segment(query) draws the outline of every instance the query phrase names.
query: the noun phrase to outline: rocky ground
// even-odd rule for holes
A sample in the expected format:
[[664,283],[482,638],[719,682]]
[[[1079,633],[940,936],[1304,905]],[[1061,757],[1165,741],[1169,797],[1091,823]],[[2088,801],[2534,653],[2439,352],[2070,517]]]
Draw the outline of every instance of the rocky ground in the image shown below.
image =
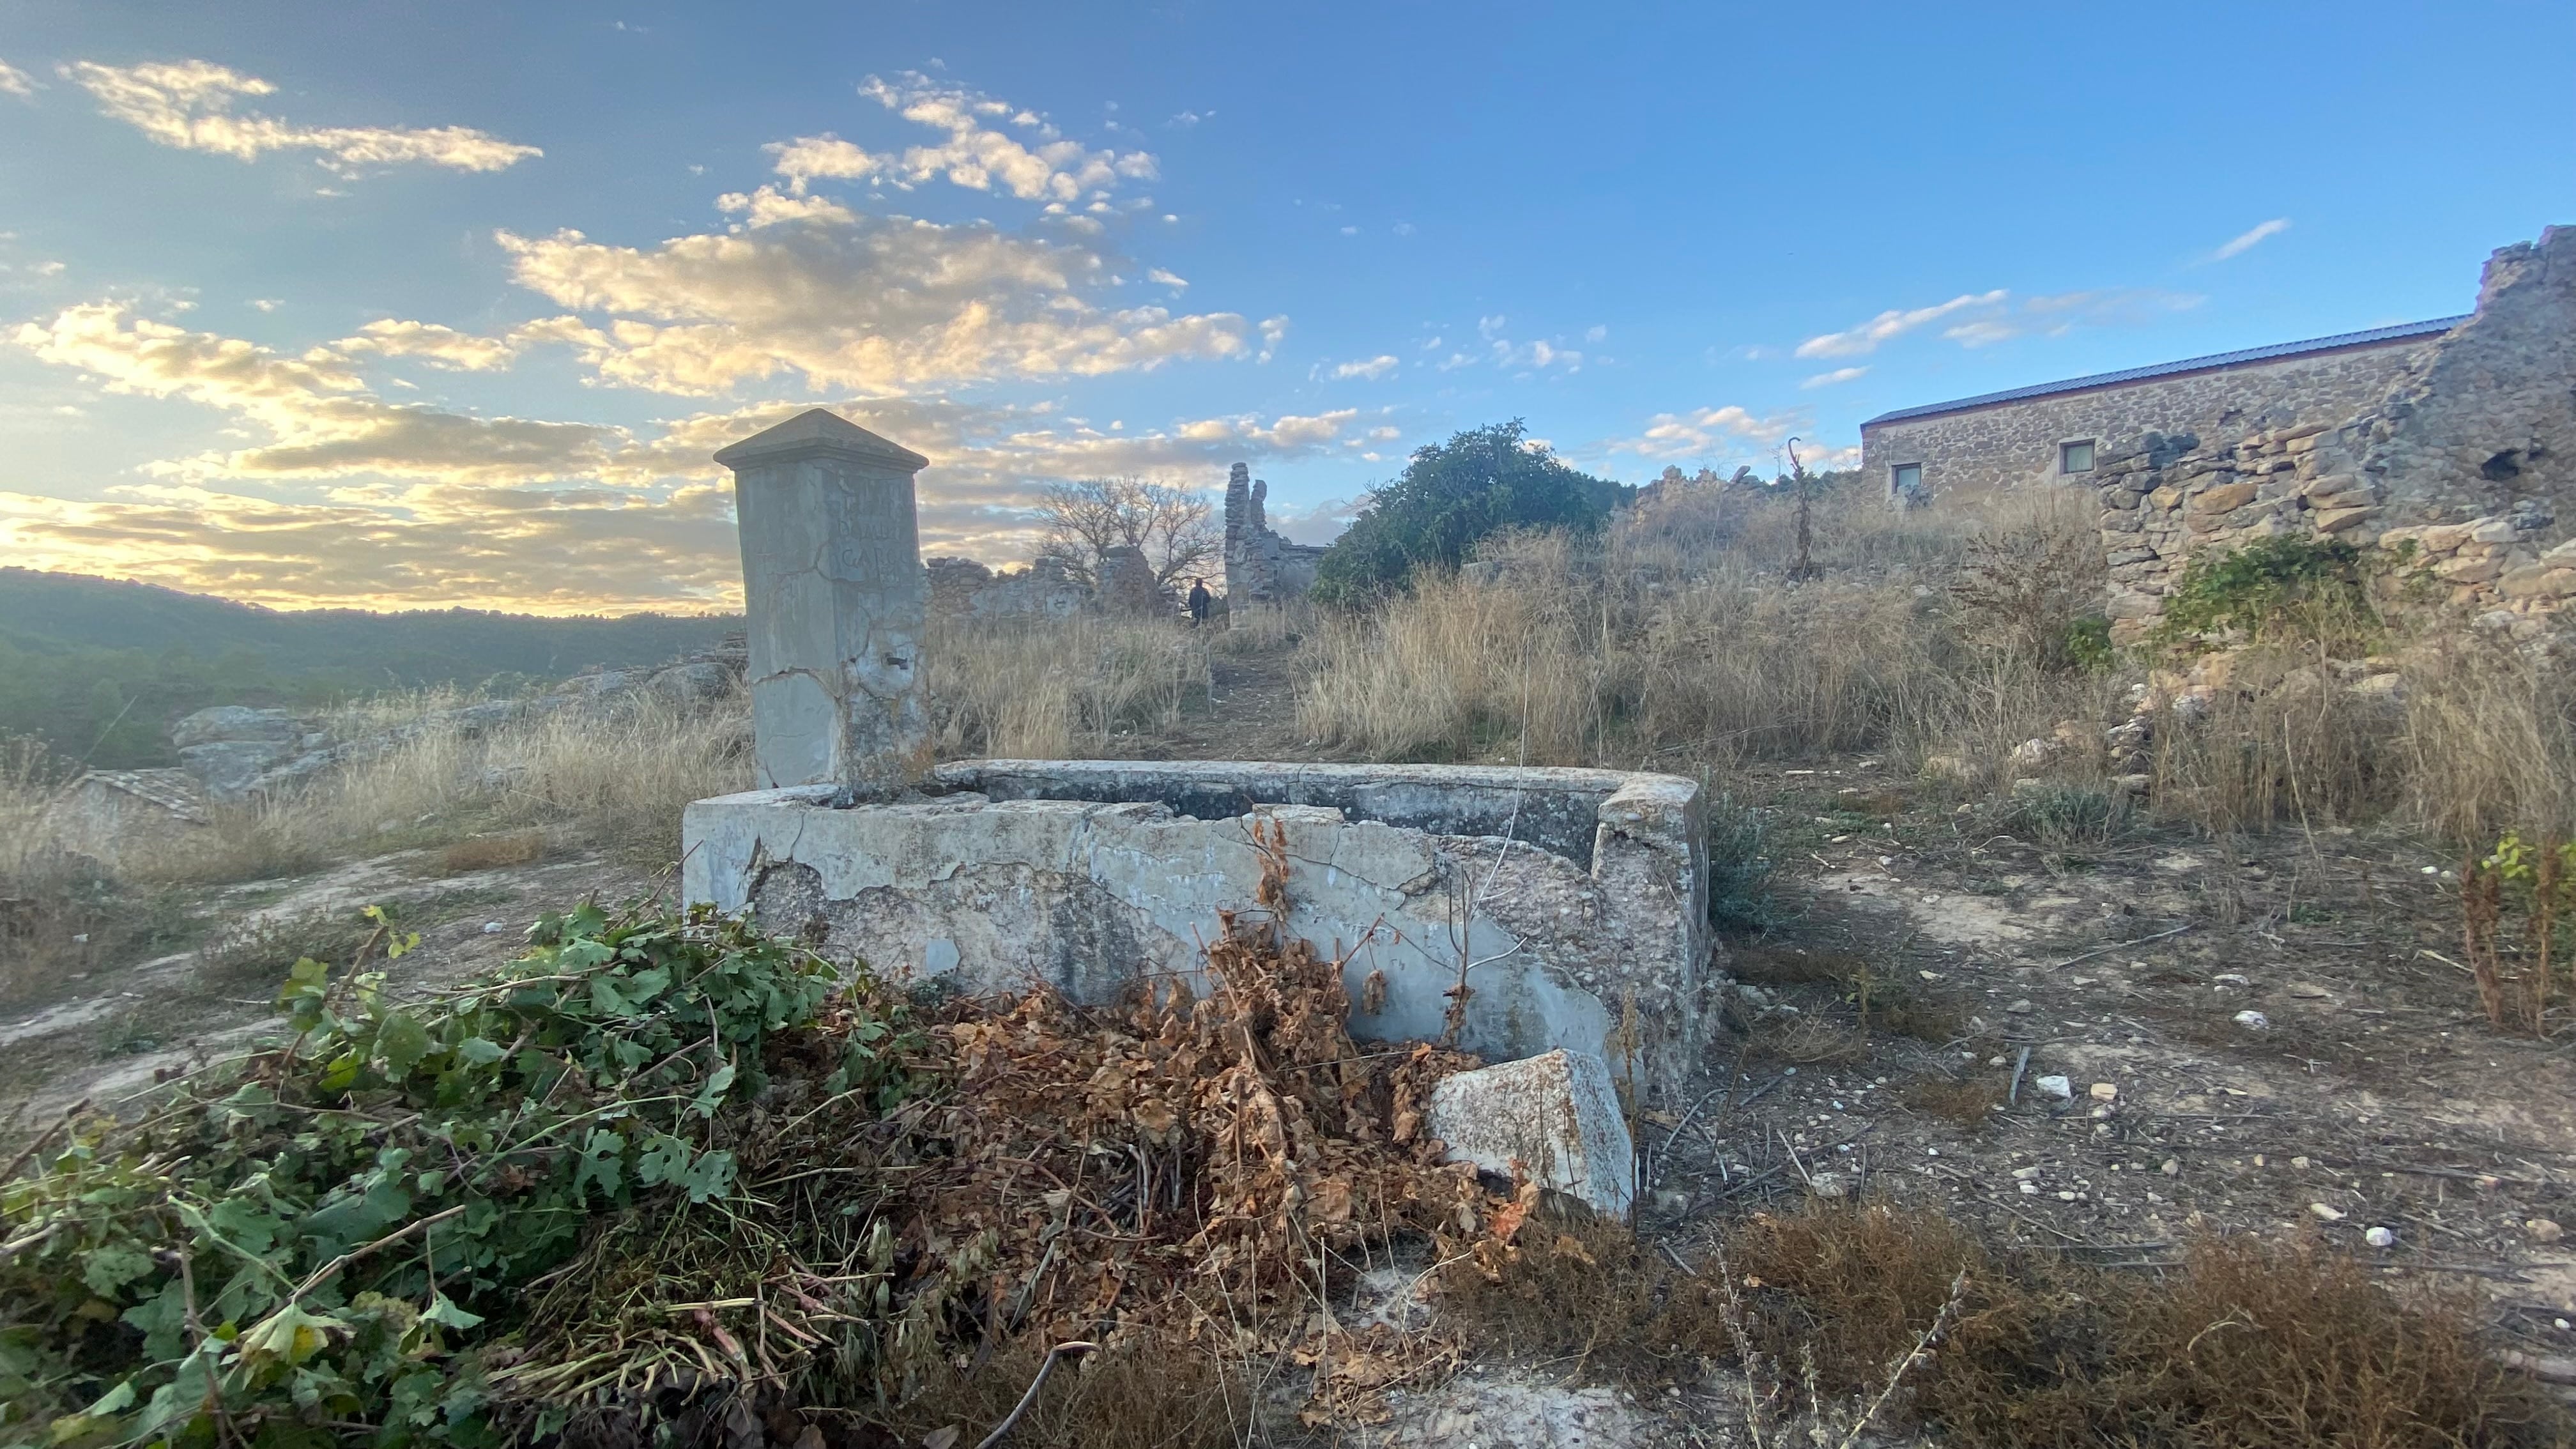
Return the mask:
[[51,1121],[78,1101],[112,1109],[170,1075],[255,1045],[274,1026],[273,998],[299,954],[342,962],[365,934],[364,907],[385,905],[403,930],[421,933],[420,947],[384,967],[397,993],[422,993],[490,969],[512,957],[534,915],[592,898],[614,902],[649,893],[658,883],[645,873],[588,853],[486,870],[446,873],[439,849],[422,849],[353,862],[307,877],[212,888],[186,906],[196,944],[137,963],[76,973],[23,994],[0,1012],[0,1118],[23,1126]]
[[[2576,1251],[2558,1225],[2576,1226],[2576,1036],[2539,1041],[2490,1028],[2458,957],[2454,862],[2395,832],[2323,829],[2222,842],[2140,819],[2077,842],[2044,843],[1986,807],[1959,807],[1878,760],[1739,770],[1720,783],[1735,804],[1758,811],[1775,868],[1768,926],[1731,934],[1726,1023],[1693,1096],[1646,1112],[1643,1226],[1687,1260],[1739,1216],[1816,1198],[1877,1198],[1935,1208],[2002,1245],[2151,1274],[2207,1229],[2307,1236],[2402,1274],[2477,1282],[2508,1342],[2538,1359],[2576,1354]],[[85,1098],[107,1106],[259,1035],[289,947],[371,903],[393,903],[425,943],[392,968],[401,990],[426,990],[507,959],[534,914],[582,899],[623,900],[668,882],[589,854],[445,876],[433,851],[355,862],[307,879],[228,887],[206,898],[215,931],[197,948],[55,984],[0,1014],[0,1094],[32,1125]],[[1569,1380],[1563,1367],[1485,1365],[1409,1398],[1366,1442],[1426,1445],[1716,1443],[1718,1404],[1649,1400]],[[1215,711],[1168,734],[1119,742],[1133,755],[1306,759],[1283,661],[1220,657]]]

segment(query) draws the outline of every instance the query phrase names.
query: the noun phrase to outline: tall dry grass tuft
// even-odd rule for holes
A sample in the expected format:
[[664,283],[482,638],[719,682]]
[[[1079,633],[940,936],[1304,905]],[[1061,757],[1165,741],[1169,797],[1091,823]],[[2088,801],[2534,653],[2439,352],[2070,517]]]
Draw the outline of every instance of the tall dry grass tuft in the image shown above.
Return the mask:
[[2510,829],[2546,839],[2576,837],[2576,682],[2563,664],[2533,657],[2491,637],[2470,637],[2412,660],[2402,677],[2404,728],[2396,746],[2404,764],[2404,802],[2414,817],[2446,839],[2484,844]]
[[2315,657],[2259,645],[2233,658],[2226,686],[2200,704],[2178,703],[2158,715],[2152,776],[2159,811],[2220,835],[2259,831],[2284,822],[2317,825],[2368,819],[2386,812],[2404,786],[2405,760],[2398,747],[2405,720],[2390,700],[2356,693]]
[[[347,764],[291,794],[213,809],[208,826],[135,852],[125,871],[139,878],[199,883],[286,876],[403,847],[445,843],[491,832],[541,828],[557,833],[573,848],[596,849],[635,863],[666,865],[676,858],[680,810],[688,801],[752,787],[748,706],[739,694],[692,704],[640,691],[597,709],[565,708],[475,732],[449,722],[416,729],[378,755]],[[420,721],[433,715],[415,699],[376,706],[385,717]]]
[[1249,603],[1231,609],[1210,627],[1213,635],[1209,646],[1218,653],[1236,656],[1276,652],[1293,647],[1317,627],[1317,609],[1308,601],[1298,600],[1287,603]]
[[[1474,569],[1426,580],[1376,613],[1327,619],[1312,655],[1313,673],[1300,695],[1300,726],[1318,738],[1387,758],[1526,758],[1530,763],[1700,766],[1837,751],[1958,745],[1999,757],[2081,708],[2097,708],[2102,682],[2083,678],[2054,643],[2098,593],[2098,549],[2075,546],[2081,519],[2043,502],[2002,514],[1928,520],[1870,505],[1851,516],[1821,515],[1816,555],[1829,571],[1825,582],[1790,585],[1782,576],[1793,510],[1788,500],[1753,494],[1733,518],[1725,503],[1748,489],[1668,492],[1648,512],[1623,515],[1599,549],[1582,549],[1557,534],[1489,540]],[[2023,589],[1982,612],[1952,591],[1974,556],[2006,577],[2051,580],[2046,590]]]
[[1165,620],[1121,620],[1081,615],[1063,618],[935,619],[928,644],[928,684],[940,754],[1018,758],[1062,758],[1103,748],[1115,734],[1168,727],[1193,702],[1204,701],[1209,690],[1208,631]]

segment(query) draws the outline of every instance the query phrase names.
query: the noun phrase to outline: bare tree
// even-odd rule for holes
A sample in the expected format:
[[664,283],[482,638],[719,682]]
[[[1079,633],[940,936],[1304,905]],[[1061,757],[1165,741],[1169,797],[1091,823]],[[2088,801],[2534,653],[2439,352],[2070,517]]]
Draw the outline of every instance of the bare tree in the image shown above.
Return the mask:
[[1220,546],[1211,524],[1212,506],[1202,494],[1132,477],[1088,479],[1048,484],[1040,490],[1037,510],[1048,531],[1040,555],[1062,559],[1070,573],[1085,583],[1096,583],[1103,558],[1112,546],[1141,547],[1160,587],[1207,566]]

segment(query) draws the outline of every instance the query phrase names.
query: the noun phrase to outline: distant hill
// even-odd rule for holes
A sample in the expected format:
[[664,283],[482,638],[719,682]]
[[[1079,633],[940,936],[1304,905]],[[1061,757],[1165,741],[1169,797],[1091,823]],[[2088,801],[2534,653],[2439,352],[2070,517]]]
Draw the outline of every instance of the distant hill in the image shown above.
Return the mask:
[[739,616],[639,614],[613,617],[547,617],[462,609],[377,613],[347,609],[283,611],[138,583],[0,567],[0,735],[37,735],[58,753],[103,768],[130,768],[171,762],[165,734],[169,721],[212,704],[309,705],[368,691],[451,683],[467,687],[563,677],[587,668],[650,664],[709,647],[743,623]]

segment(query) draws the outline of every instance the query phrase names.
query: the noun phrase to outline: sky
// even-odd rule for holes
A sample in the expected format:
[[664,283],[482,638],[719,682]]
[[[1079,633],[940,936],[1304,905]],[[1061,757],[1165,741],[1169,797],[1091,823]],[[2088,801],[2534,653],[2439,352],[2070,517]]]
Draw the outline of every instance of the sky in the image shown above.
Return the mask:
[[919,481],[925,553],[1025,559],[1035,490],[1051,481],[1124,474],[1214,491],[1238,459],[1269,482],[1273,523],[1321,542],[1420,445],[1512,417],[1581,468],[1639,483],[1668,468],[1777,471],[1790,438],[1811,467],[1855,459],[1860,421],[1884,410],[2062,377],[2468,311],[2488,252],[2576,218],[2576,86],[2576,14],[2569,4],[1764,5],[1244,4],[319,4],[0,0],[0,563],[125,577],[282,607],[482,607],[564,614],[738,607],[739,562],[718,446],[821,404],[933,459]]

